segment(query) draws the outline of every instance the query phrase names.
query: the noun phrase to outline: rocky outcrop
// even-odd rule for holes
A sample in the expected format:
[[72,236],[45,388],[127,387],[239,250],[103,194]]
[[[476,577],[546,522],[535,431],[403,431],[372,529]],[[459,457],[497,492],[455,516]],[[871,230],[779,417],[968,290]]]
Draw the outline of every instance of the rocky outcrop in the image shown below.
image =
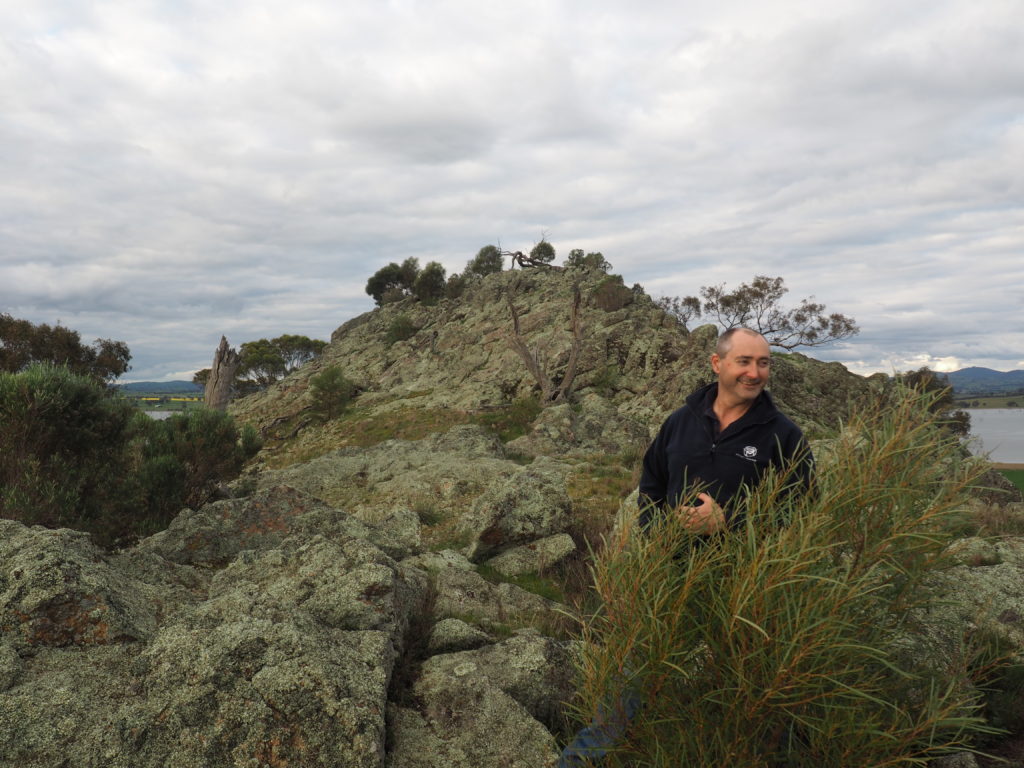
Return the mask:
[[[511,342],[512,324],[509,299],[517,309],[522,341],[542,364],[549,380],[558,382],[565,373],[574,346],[570,319],[575,287],[583,297],[580,310],[581,342],[576,368],[573,402],[546,408],[525,436],[508,445],[510,451],[531,457],[616,452],[649,439],[650,431],[692,391],[710,379],[708,361],[718,333],[712,325],[689,331],[662,310],[638,287],[625,290],[611,305],[604,299],[610,276],[586,270],[502,272],[471,282],[462,298],[427,306],[410,299],[383,306],[338,327],[321,357],[267,390],[231,405],[235,415],[262,428],[273,447],[281,436],[292,442],[295,452],[308,458],[354,442],[360,437],[335,425],[316,427],[302,416],[309,405],[309,378],[329,366],[339,366],[361,391],[353,412],[371,421],[409,408],[436,413],[443,432],[456,420],[469,420],[473,415],[509,407],[518,398],[538,395],[542,389]],[[797,354],[776,354],[773,394],[795,420],[809,429],[835,425],[873,384],[838,365],[821,363]],[[411,338],[390,343],[387,329],[401,317],[418,330]]]
[[[0,523],[0,766],[346,766],[424,765],[421,737],[443,744],[432,756],[465,754],[478,766],[497,765],[510,754],[491,748],[500,739],[517,750],[515,760],[549,765],[557,752],[547,723],[559,704],[546,696],[568,696],[562,645],[535,633],[516,636],[487,651],[505,633],[555,611],[552,603],[515,587],[485,582],[462,555],[396,559],[387,534],[295,488],[275,485],[246,498],[221,501],[179,516],[169,529],[120,554],[108,555],[95,548],[84,534]],[[423,627],[433,627],[425,670],[414,682],[415,697],[397,704],[390,699],[400,665],[415,665],[416,636]],[[456,725],[460,717],[501,733],[482,753]],[[448,675],[448,664],[468,652],[477,654],[473,676]],[[449,696],[459,696],[460,716],[451,716]],[[489,716],[480,717],[472,702],[481,703]]]

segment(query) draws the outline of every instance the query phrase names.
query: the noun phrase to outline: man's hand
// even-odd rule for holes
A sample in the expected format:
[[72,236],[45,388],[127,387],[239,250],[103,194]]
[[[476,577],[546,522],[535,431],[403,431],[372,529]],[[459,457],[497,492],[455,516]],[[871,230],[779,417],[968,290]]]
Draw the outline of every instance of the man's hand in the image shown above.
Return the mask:
[[688,507],[682,506],[677,508],[676,512],[680,517],[686,529],[692,533],[701,534],[710,534],[718,531],[725,526],[725,516],[721,507],[706,493],[700,493],[697,498],[702,502],[699,506]]

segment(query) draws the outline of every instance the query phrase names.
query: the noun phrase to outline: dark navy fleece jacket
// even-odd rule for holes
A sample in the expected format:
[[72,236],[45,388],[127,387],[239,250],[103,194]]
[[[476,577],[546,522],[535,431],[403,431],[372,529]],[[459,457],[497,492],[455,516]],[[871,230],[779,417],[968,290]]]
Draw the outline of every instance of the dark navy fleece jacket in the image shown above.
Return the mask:
[[674,507],[699,484],[723,508],[730,523],[739,522],[729,504],[742,486],[755,486],[763,473],[769,466],[782,467],[797,459],[795,482],[805,488],[809,487],[813,470],[813,459],[801,430],[775,407],[768,392],[763,391],[744,415],[721,432],[712,408],[717,392],[718,383],[712,383],[691,394],[684,405],[669,416],[645,454],[639,490],[641,495],[641,526],[646,529],[657,510]]

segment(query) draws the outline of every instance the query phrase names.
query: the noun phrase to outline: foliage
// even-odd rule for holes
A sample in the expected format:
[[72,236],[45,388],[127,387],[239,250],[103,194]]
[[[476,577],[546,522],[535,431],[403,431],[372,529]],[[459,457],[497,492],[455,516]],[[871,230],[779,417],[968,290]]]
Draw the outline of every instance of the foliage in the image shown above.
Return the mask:
[[724,330],[739,326],[751,328],[764,335],[771,345],[789,350],[802,346],[817,346],[853,336],[860,332],[853,318],[837,313],[825,314],[825,305],[813,301],[813,297],[803,299],[795,309],[784,310],[779,303],[787,290],[782,277],[759,276],[749,284],[743,283],[735,291],[727,292],[723,285],[701,287],[700,292],[703,302],[695,297],[667,297],[659,300],[659,306],[678,317],[684,323],[703,314],[713,320]]
[[391,321],[387,329],[385,338],[387,346],[392,346],[395,342],[406,340],[410,338],[416,334],[418,330],[409,317],[404,314],[400,314]]
[[344,411],[357,390],[355,384],[346,378],[338,366],[330,366],[310,379],[310,387],[313,400],[313,411],[326,420],[331,420]]
[[684,327],[688,327],[691,320],[700,316],[701,310],[700,300],[693,296],[681,298],[664,296],[658,298],[655,302],[656,305],[668,314],[676,318]]
[[551,263],[554,259],[556,254],[554,246],[543,238],[531,249],[529,256],[533,260],[542,263]]
[[[303,365],[321,354],[327,342],[302,335],[285,334],[273,339],[262,339],[243,343],[239,351],[240,361],[233,385],[234,394],[245,394],[265,388],[298,369]],[[193,375],[193,382],[205,387],[210,375],[210,369],[202,369]]]
[[621,276],[613,275],[604,278],[593,290],[592,298],[596,306],[605,311],[616,311],[632,303],[635,298],[634,293],[624,285]]
[[420,302],[430,305],[436,303],[436,301],[444,296],[446,284],[446,270],[439,262],[429,262],[418,275],[414,284],[413,293]]
[[461,297],[464,293],[467,281],[466,277],[457,273],[453,273],[449,277],[445,286],[445,298],[454,299]]
[[502,272],[504,264],[504,259],[500,249],[493,245],[486,245],[479,250],[475,257],[467,263],[464,273],[467,277],[472,276],[482,277],[489,274]]
[[198,409],[157,422],[111,394],[91,377],[76,374],[61,366],[39,364],[15,374],[0,372],[0,516],[50,527],[70,527],[91,532],[102,545],[113,545],[165,525],[182,506],[199,506],[213,496],[219,483],[236,476],[245,458],[254,454],[259,446],[251,427],[240,435],[231,418],[224,413]]
[[1011,470],[1007,469],[1008,470],[1000,470],[1017,488],[1024,492],[1024,469],[1015,469]]
[[910,371],[896,375],[896,380],[902,385],[930,395],[930,408],[939,418],[942,425],[954,434],[960,436],[967,436],[970,431],[970,415],[964,411],[956,408],[952,390],[947,377],[924,366],[915,371]]
[[584,255],[583,249],[572,249],[563,265],[570,268],[588,269],[607,273],[611,270],[612,266],[604,257],[601,252],[589,252]]
[[197,509],[215,498],[220,484],[237,476],[245,461],[259,451],[260,442],[253,426],[247,425],[240,432],[228,413],[204,408],[197,408],[157,422],[140,413],[133,422],[130,463],[140,480],[141,501],[149,516],[163,527],[184,507]]
[[14,318],[4,312],[0,317],[0,371],[18,372],[35,363],[51,363],[65,366],[74,373],[89,376],[98,381],[110,383],[130,369],[131,353],[124,342],[98,338],[91,346],[82,344],[79,333],[60,325],[52,326],[45,324],[35,325],[28,321]]
[[242,343],[239,351],[240,362],[236,376],[241,382],[250,382],[260,389],[264,388],[274,383],[284,376],[287,371],[286,362],[274,343],[266,339]]
[[979,695],[971,683],[970,651],[963,646],[934,648],[927,641],[912,649],[908,639],[921,636],[920,620],[927,616],[926,578],[946,565],[946,548],[977,471],[975,463],[961,462],[958,442],[937,428],[926,396],[902,394],[862,415],[837,439],[832,456],[819,473],[816,493],[798,497],[785,493],[786,476],[774,474],[748,496],[744,527],[707,542],[686,531],[672,514],[643,535],[627,526],[595,561],[594,577],[601,604],[583,630],[580,709],[586,721],[600,711],[604,719],[620,722],[625,690],[636,692],[645,702],[611,761],[656,766],[869,766],[923,764],[927,759],[958,748],[988,729],[979,717]]
[[411,257],[405,260],[401,265],[392,262],[379,270],[370,277],[365,288],[366,293],[372,297],[378,306],[411,295],[419,272],[418,260]]

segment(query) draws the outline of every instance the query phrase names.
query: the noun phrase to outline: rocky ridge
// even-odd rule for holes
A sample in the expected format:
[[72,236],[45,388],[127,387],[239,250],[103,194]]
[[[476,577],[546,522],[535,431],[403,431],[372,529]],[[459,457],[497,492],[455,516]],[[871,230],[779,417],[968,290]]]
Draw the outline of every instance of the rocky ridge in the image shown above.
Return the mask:
[[[232,497],[178,515],[169,528],[120,553],[101,552],[83,534],[0,521],[0,766],[378,766],[418,768],[554,765],[571,689],[572,645],[563,638],[568,608],[512,582],[572,558],[588,527],[607,528],[616,516],[631,514],[627,496],[639,447],[687,390],[703,382],[715,333],[709,327],[688,332],[643,295],[599,273],[568,272],[496,274],[472,284],[463,299],[426,307],[408,301],[374,310],[339,327],[323,357],[267,391],[235,404],[236,416],[260,425],[269,440],[259,462],[233,486]],[[978,620],[1013,647],[1024,648],[1024,543],[970,538],[958,543],[959,565],[946,575],[947,601],[937,601],[932,623],[952,634]],[[811,434],[822,433],[873,385],[832,364],[793,354],[777,356],[772,394]],[[508,410],[540,389],[510,344],[509,292],[519,311],[524,339],[558,380],[570,356],[569,308],[574,284],[581,290],[583,334],[575,398],[531,413],[520,436],[502,443],[485,417]],[[309,417],[309,378],[328,365],[339,365],[362,391],[347,415],[321,426]],[[418,329],[413,337],[387,345],[388,328],[402,314]],[[1002,500],[998,513],[1024,519],[1024,505]],[[619,483],[610,492],[599,485],[610,474]]]

